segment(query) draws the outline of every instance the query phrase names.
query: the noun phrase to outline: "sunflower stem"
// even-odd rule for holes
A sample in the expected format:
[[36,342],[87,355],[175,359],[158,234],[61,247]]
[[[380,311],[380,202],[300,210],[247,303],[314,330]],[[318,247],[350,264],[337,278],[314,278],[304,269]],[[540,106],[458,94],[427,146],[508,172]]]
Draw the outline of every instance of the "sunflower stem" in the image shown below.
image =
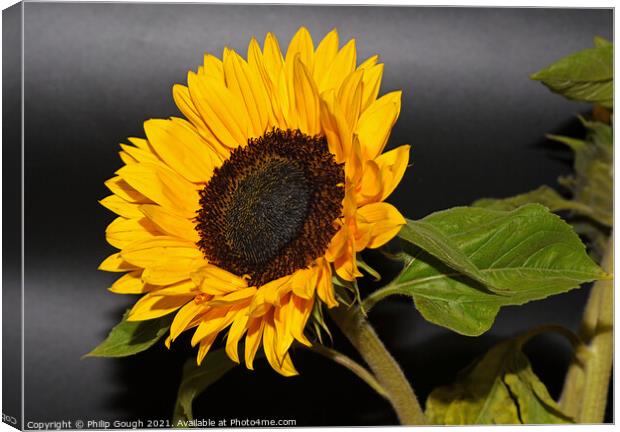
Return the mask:
[[[613,358],[613,279],[597,281],[592,288],[584,311],[580,334],[586,345],[577,351],[574,361],[570,366],[566,378],[560,401],[560,405],[565,412],[573,417],[577,423],[601,423],[604,417]],[[610,274],[613,270],[613,235],[611,235],[602,263],[603,269]]]
[[401,424],[410,425],[425,424],[424,414],[409,383],[401,369],[395,360],[387,350],[370,324],[366,319],[364,313],[357,307],[350,308],[340,307],[330,310],[330,314],[341,330],[357,350],[373,372],[378,382],[387,394],[387,398],[395,410]]
[[378,289],[372,293],[365,297],[362,303],[364,310],[367,312],[376,304],[380,301],[389,296],[398,293],[397,288],[391,284],[390,284]]

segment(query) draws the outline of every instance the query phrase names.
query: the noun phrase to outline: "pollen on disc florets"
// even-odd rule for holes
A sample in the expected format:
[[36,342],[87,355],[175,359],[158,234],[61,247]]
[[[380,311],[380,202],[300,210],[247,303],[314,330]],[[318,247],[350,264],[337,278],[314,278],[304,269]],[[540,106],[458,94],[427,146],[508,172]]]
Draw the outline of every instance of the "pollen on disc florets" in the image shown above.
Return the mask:
[[197,212],[196,227],[201,239],[196,243],[209,262],[238,275],[250,275],[250,285],[258,286],[306,267],[315,259],[322,256],[337,230],[335,221],[341,214],[344,195],[344,170],[342,164],[337,164],[328,148],[326,138],[319,136],[311,137],[297,130],[273,130],[256,139],[250,139],[247,146],[235,149],[221,167],[215,170],[211,179],[200,193],[200,208]]

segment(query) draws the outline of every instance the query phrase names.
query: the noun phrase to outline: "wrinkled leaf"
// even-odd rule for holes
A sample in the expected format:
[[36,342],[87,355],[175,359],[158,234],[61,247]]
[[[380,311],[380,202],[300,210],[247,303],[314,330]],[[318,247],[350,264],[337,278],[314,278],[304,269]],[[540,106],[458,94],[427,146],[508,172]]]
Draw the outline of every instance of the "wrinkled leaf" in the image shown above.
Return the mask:
[[[586,282],[608,277],[586,254],[584,245],[569,225],[540,205],[530,204],[513,211],[501,211],[478,208],[462,207],[435,213],[423,219],[423,226],[433,228],[436,243],[444,249],[439,252],[427,242],[415,244],[403,239],[404,269],[387,288],[392,294],[412,295],[416,307],[426,320],[466,335],[476,336],[489,329],[501,306],[521,304],[571,290]],[[457,259],[446,258],[450,246],[450,256],[469,260],[467,266],[460,264]],[[470,277],[472,264],[478,270],[475,278]],[[415,230],[419,225],[415,223],[408,228]],[[428,236],[431,230],[426,230]]]
[[577,232],[589,240],[590,253],[596,259],[601,259],[613,222],[613,131],[611,126],[605,123],[596,121],[590,121],[580,118],[587,130],[587,136],[581,145],[576,146],[566,142],[566,137],[554,138],[569,145],[575,153],[575,175],[560,178],[559,182],[573,192],[575,202],[588,207],[592,211],[588,218],[574,219],[570,221]]
[[183,368],[182,380],[178,392],[173,415],[173,427],[184,427],[183,423],[193,419],[192,407],[194,399],[204,391],[208,387],[216,382],[236,365],[238,364],[229,359],[224,349],[218,349],[207,354],[201,366],[198,366],[194,358],[188,360]]
[[126,321],[129,311],[128,309],[123,316],[121,322],[114,327],[104,341],[84,357],[123,357],[135,354],[143,351],[149,348],[157,342],[168,330],[172,322],[173,315],[169,315],[155,319],[143,321]]
[[513,210],[530,203],[537,203],[543,205],[553,212],[572,210],[585,215],[590,216],[594,213],[588,206],[563,197],[553,189],[547,186],[542,186],[537,189],[526,193],[503,199],[482,199],[475,201],[472,205],[475,207],[480,207],[497,210]]
[[599,40],[595,48],[586,49],[565,57],[546,68],[532,75],[532,79],[540,81],[552,91],[561,94],[569,99],[600,104],[606,107],[612,107],[613,103],[613,45],[601,43]]
[[581,204],[588,206],[592,211],[594,219],[603,224],[610,227],[613,223],[613,136],[611,126],[604,123],[581,120],[588,130],[588,136],[583,146],[575,148],[575,175],[560,179],[561,183],[572,190],[574,196],[574,200]]
[[534,373],[528,360],[521,349],[528,336],[505,341],[493,347],[483,358],[469,366],[459,374],[456,383],[435,389],[429,396],[426,403],[426,416],[431,423],[453,425],[492,424],[542,424],[571,423],[572,419],[561,412],[559,406],[550,396],[545,386]]

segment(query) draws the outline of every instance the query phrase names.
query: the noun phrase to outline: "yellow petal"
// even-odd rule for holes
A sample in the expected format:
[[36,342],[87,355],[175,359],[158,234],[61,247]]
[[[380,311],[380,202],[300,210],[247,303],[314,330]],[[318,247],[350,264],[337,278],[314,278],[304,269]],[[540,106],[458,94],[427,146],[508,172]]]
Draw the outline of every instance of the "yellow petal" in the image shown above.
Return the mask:
[[122,258],[128,262],[144,268],[154,265],[162,264],[179,259],[194,259],[202,257],[202,253],[198,250],[194,244],[171,237],[159,236],[151,239],[134,243],[121,251]]
[[341,105],[344,109],[345,117],[350,130],[356,130],[357,124],[361,110],[363,90],[362,80],[363,72],[361,71],[355,71],[344,80],[338,92],[338,96]]
[[248,369],[253,370],[253,361],[261,341],[265,324],[264,320],[261,318],[254,318],[249,321],[248,326],[247,334],[245,340],[245,364]]
[[248,137],[248,124],[247,113],[241,101],[227,88],[223,84],[207,76],[198,77],[196,74],[188,73],[188,86],[193,103],[198,109],[205,123],[221,143],[232,150],[240,145],[245,145]]
[[324,88],[327,89],[333,89],[337,91],[344,80],[348,76],[355,70],[356,62],[356,52],[355,39],[351,39],[338,53],[332,63],[327,74],[328,78]]
[[277,83],[277,79],[280,75],[284,66],[284,61],[280,47],[277,38],[271,33],[267,33],[264,44],[263,53],[264,64],[272,82]]
[[194,271],[191,275],[191,277],[195,284],[200,287],[200,291],[214,295],[224,295],[247,287],[247,281],[244,279],[214,265],[205,265]]
[[382,179],[380,166],[373,160],[367,160],[364,165],[363,173],[360,184],[360,189],[358,194],[356,197],[358,206],[364,205],[368,203],[382,200],[384,188],[383,190],[384,185]]
[[110,191],[120,198],[128,202],[133,203],[152,203],[152,201],[143,195],[132,187],[123,179],[119,176],[117,176],[108,180],[104,183]]
[[129,185],[156,203],[168,208],[169,210],[187,218],[193,218],[199,205],[199,200],[198,193],[194,185],[181,177],[173,171],[169,169],[162,169],[154,164],[146,163],[123,166],[117,172]]
[[334,262],[337,257],[341,256],[344,251],[346,247],[347,241],[347,234],[346,229],[343,225],[337,232],[332,239],[325,253],[325,257],[328,262]]
[[191,280],[187,279],[182,281],[163,287],[149,285],[149,289],[154,295],[167,296],[192,295],[196,296],[199,293],[197,288]]
[[269,116],[264,95],[261,88],[262,83],[251,73],[248,64],[235,52],[230,50],[225,52],[223,65],[227,84],[229,89],[234,93],[239,100],[242,100],[248,116],[251,134],[250,132],[250,137],[258,137],[262,135],[266,129]]
[[188,87],[176,84],[173,87],[173,97],[178,108],[191,123],[209,146],[218,154],[220,158],[227,158],[230,152],[228,148],[222,145],[222,144],[216,137],[203,120],[198,110],[192,101]]
[[193,102],[190,95],[188,87],[176,83],[173,87],[173,98],[178,108],[189,121],[200,131],[206,131],[208,129]]
[[293,288],[290,283],[291,275],[285,276],[269,282],[258,289],[252,300],[252,302],[249,308],[250,316],[257,317],[266,313],[270,310],[272,306],[279,306],[280,298],[285,292]]
[[137,160],[136,160],[131,156],[127,153],[123,151],[120,151],[119,154],[120,157],[124,164],[125,163],[126,164],[137,163]]
[[286,128],[285,118],[277,96],[277,91],[265,65],[265,60],[258,43],[253,37],[248,47],[247,59],[250,72],[250,76],[255,84],[255,92],[259,93],[259,98],[262,98],[268,115],[268,119],[267,128],[275,127]]
[[225,77],[224,75],[223,64],[221,60],[213,55],[207,53],[204,56],[203,66],[204,66],[202,70],[204,74],[213,78],[222,83],[224,83]]
[[299,374],[295,368],[292,362],[289,351],[287,352],[280,366],[280,371],[277,371],[280,373],[285,376],[294,376]]
[[119,249],[122,249],[135,242],[151,239],[156,236],[162,234],[158,229],[151,221],[144,217],[136,219],[128,219],[121,217],[117,217],[106,229],[106,240],[113,246]]
[[328,262],[323,259],[319,259],[319,266],[320,270],[317,285],[317,293],[319,297],[328,307],[328,308],[332,308],[338,305],[338,303],[335,298],[334,293],[332,278],[331,268]]
[[381,200],[386,199],[393,191],[400,182],[408,165],[410,150],[410,145],[402,145],[388,152],[382,154],[375,160],[380,170],[383,189]]
[[195,346],[203,339],[209,336],[213,333],[218,333],[223,328],[230,324],[233,321],[236,311],[231,312],[229,307],[219,307],[215,308],[210,308],[202,317],[201,322],[194,333],[191,340],[191,346]]
[[383,64],[379,64],[364,71],[363,80],[363,91],[361,111],[363,112],[373,103],[374,103],[380,90],[380,87],[383,74],[384,66]]
[[153,152],[147,142],[146,147],[136,147],[124,144],[121,144],[121,148],[133,158],[136,162],[142,162],[161,163],[161,160]]
[[364,158],[360,141],[357,135],[354,134],[350,151],[348,154],[347,161],[345,165],[345,176],[347,184],[356,189],[362,179],[364,163]]
[[130,137],[129,136],[128,141],[136,147],[147,152],[152,153],[152,151],[146,139],[137,137]]
[[265,69],[269,78],[265,81],[270,92],[270,97],[274,108],[274,112],[281,128],[291,128],[295,127],[289,115],[290,107],[284,61],[277,39],[272,33],[268,33],[264,43],[263,58]]
[[227,354],[232,361],[239,363],[238,344],[241,338],[245,333],[248,320],[249,317],[246,308],[237,313],[228,333],[226,344],[226,350]]
[[298,30],[290,42],[286,55],[286,61],[287,67],[293,67],[296,55],[299,55],[302,62],[311,74],[313,70],[314,56],[314,48],[311,36],[308,30],[302,26]]
[[126,261],[121,257],[120,253],[114,253],[108,257],[99,265],[98,269],[103,271],[116,272],[124,272],[130,270],[135,270],[139,267]]
[[145,293],[148,291],[146,287],[141,278],[142,270],[137,270],[131,272],[124,275],[115,282],[109,289],[109,291],[119,294],[140,294]]
[[296,57],[305,65],[311,77],[313,70],[313,62],[314,52],[313,43],[309,33],[303,26],[296,33],[290,43],[286,55],[285,64],[285,68],[278,78],[279,97],[283,100],[288,100],[288,109],[285,109],[287,124],[290,128],[295,129],[300,127],[295,101],[295,71],[294,73]]
[[263,346],[266,357],[268,361],[274,370],[284,376],[293,376],[298,374],[290,362],[280,363],[278,360],[276,353],[276,341],[275,326],[272,321],[267,321],[264,326],[263,339]]
[[156,205],[141,205],[140,210],[160,231],[171,236],[176,237],[195,243],[199,240],[199,236],[195,228],[195,225],[187,219],[179,216],[163,207]]
[[386,145],[392,129],[399,115],[401,106],[400,102],[402,91],[394,91],[383,96],[376,101],[361,115],[356,132],[360,141],[365,159],[374,159],[381,153]]
[[304,334],[304,330],[308,319],[311,313],[314,303],[314,299],[307,300],[294,296],[292,298],[294,307],[289,316],[291,332],[294,338],[306,346],[311,346],[311,343]]
[[318,275],[318,268],[314,267],[313,268],[297,270],[292,276],[291,283],[293,293],[298,296],[307,299],[312,298],[316,286]]
[[197,268],[203,264],[202,258],[177,258],[176,260],[168,262],[164,262],[146,267],[142,275],[143,281],[149,284],[161,286],[166,285],[173,284],[190,278],[190,274]]
[[182,119],[167,120],[159,119],[154,119],[144,122],[144,128],[147,136],[154,149],[164,162],[188,181],[197,183],[206,182],[210,179],[214,168],[219,165],[219,160],[210,147],[199,135],[196,129]]
[[291,330],[292,319],[292,312],[294,312],[294,306],[291,294],[288,294],[282,302],[282,305],[274,310],[273,317],[273,321],[275,328],[275,353],[278,364],[282,362],[284,356],[294,340]]
[[337,54],[339,46],[339,37],[336,29],[334,29],[328,33],[319,44],[316,51],[315,56],[314,78],[320,92],[324,91],[328,76],[327,73],[330,66]]
[[364,70],[369,69],[376,65],[379,57],[378,55],[373,55],[361,63],[358,67],[358,69]]
[[344,112],[338,101],[334,89],[321,94],[320,109],[322,127],[328,142],[330,152],[334,154],[337,163],[343,163],[349,155],[352,144],[352,132],[348,125]]
[[368,245],[369,248],[376,248],[381,246],[389,241],[399,232],[401,228],[406,222],[404,218],[396,208],[389,203],[381,202],[366,205],[358,209],[357,216],[359,220],[372,225],[371,239]]
[[254,296],[257,290],[255,287],[250,287],[242,289],[227,294],[222,296],[217,296],[208,304],[213,305],[222,306],[241,302],[248,303],[250,299]]
[[217,333],[215,333],[205,338],[201,341],[200,346],[197,355],[197,365],[201,365],[204,359],[215,340],[217,336]]
[[320,132],[320,117],[318,91],[309,71],[297,56],[294,65],[294,80],[295,105],[297,111],[298,123],[300,130],[308,135],[313,136]]
[[187,302],[176,314],[170,328],[170,337],[173,342],[181,333],[189,328],[195,317],[205,311],[205,307],[203,303],[197,303],[193,300]]
[[357,277],[361,277],[362,273],[358,270],[355,256],[355,252],[350,246],[346,253],[342,255],[335,260],[333,264],[336,272],[338,276],[345,280],[350,281],[354,281]]
[[142,216],[142,214],[139,209],[139,204],[131,203],[116,195],[111,195],[99,201],[99,203],[108,209],[112,211],[118,215],[129,219],[132,218],[138,218]]
[[178,309],[188,302],[192,300],[193,295],[175,296],[162,296],[155,293],[148,293],[141,298],[132,308],[127,319],[129,321],[142,321],[157,318],[168,314]]

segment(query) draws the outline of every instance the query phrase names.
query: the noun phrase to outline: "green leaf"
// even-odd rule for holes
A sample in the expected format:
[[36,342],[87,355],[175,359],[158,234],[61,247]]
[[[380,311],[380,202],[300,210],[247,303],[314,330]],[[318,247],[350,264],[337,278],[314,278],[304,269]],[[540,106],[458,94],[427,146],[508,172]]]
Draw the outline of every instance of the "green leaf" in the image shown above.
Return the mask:
[[537,203],[543,205],[553,212],[568,210],[572,210],[588,216],[592,216],[593,212],[588,206],[572,200],[566,199],[553,189],[547,186],[542,186],[537,189],[526,193],[503,199],[482,199],[475,201],[472,205],[475,207],[480,207],[497,210],[513,210],[530,203]]
[[418,247],[425,252],[431,255],[450,267],[473,279],[485,283],[486,277],[466,254],[447,236],[437,227],[432,223],[424,219],[419,221],[415,221],[407,220],[407,224],[402,228],[398,235],[403,240]]
[[121,322],[114,327],[104,341],[84,357],[123,357],[135,354],[143,351],[149,348],[157,342],[168,330],[172,322],[173,314],[168,315],[160,318],[144,321],[127,321],[128,309],[123,316]]
[[562,143],[570,147],[573,151],[577,152],[582,150],[587,143],[583,140],[577,139],[565,136],[549,134],[547,134],[546,137],[551,140]]
[[552,91],[561,94],[569,99],[600,104],[609,108],[613,106],[613,44],[603,44],[599,40],[596,47],[580,51],[564,58],[531,76],[532,79],[540,81]]
[[[501,306],[521,304],[571,290],[586,282],[609,277],[586,254],[584,245],[569,225],[540,205],[530,204],[512,211],[501,211],[478,208],[461,207],[435,213],[417,222],[408,222],[403,243],[405,266],[401,273],[384,289],[387,293],[413,296],[416,307],[427,320],[466,335],[476,336],[489,329]],[[409,235],[411,230],[418,231],[419,227],[428,228],[414,239]],[[421,237],[430,237],[421,241]]]
[[188,360],[183,368],[182,380],[178,392],[173,415],[173,427],[185,427],[184,423],[193,420],[193,416],[192,407],[194,399],[204,391],[208,387],[216,382],[238,364],[229,359],[224,349],[219,349],[208,353],[201,366],[198,366],[194,358]]
[[521,350],[523,345],[532,334],[527,334],[521,337],[503,342],[495,346],[480,360],[469,366],[459,374],[456,383],[435,389],[429,396],[426,403],[426,416],[431,423],[453,425],[492,424],[544,424],[571,423],[572,419],[561,412],[559,406],[550,396],[545,386],[534,373],[528,360]]
[[581,119],[588,132],[587,138],[582,145],[577,147],[571,146],[575,153],[575,176],[561,178],[560,182],[572,191],[576,202],[589,208],[591,212],[590,216],[600,223],[608,227],[613,226],[613,134],[611,126],[600,122],[588,121]]
[[613,45],[612,42],[602,37],[598,36],[597,35],[594,39],[595,48],[596,47],[612,46]]

